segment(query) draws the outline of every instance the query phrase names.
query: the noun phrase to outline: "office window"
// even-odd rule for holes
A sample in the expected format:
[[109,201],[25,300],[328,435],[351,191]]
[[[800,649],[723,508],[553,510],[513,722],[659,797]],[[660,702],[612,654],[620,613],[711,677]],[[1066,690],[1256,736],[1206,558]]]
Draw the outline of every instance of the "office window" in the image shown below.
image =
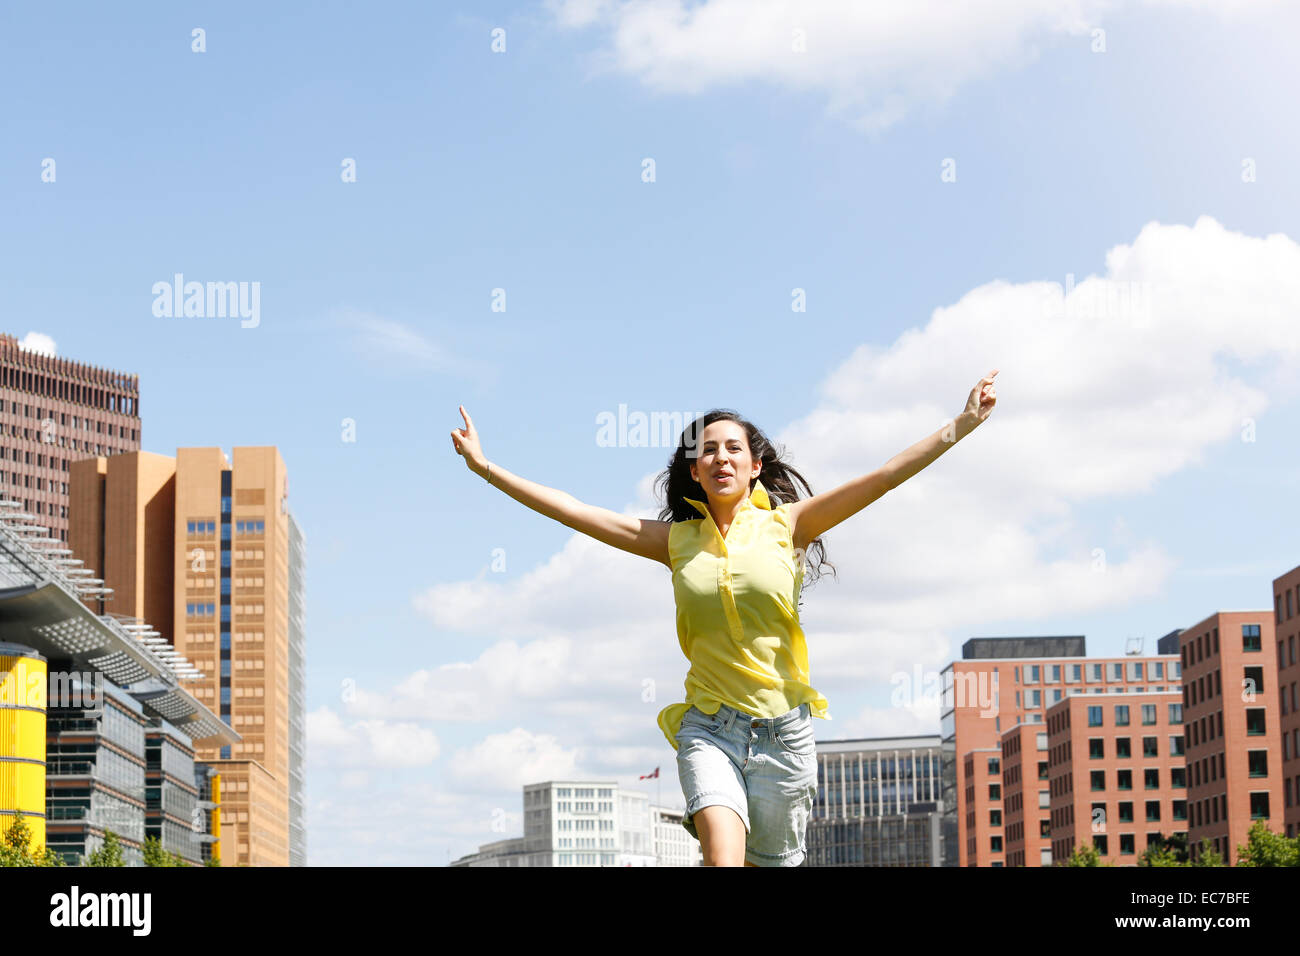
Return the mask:
[[1130,722],[1129,719],[1129,705],[1114,705],[1115,723],[1116,726],[1128,726]]
[[1145,789],[1151,790],[1155,789],[1159,789],[1159,771],[1155,768],[1149,768],[1144,770],[1144,783]]
[[1039,808],[1045,809],[1050,807],[1050,790],[1039,790]]
[[1250,624],[1248,625],[1242,625],[1243,647],[1243,651],[1250,652],[1258,652],[1262,650],[1260,625],[1256,624]]
[[1172,767],[1170,771],[1171,788],[1186,788],[1186,767]]
[[988,786],[989,799],[994,800],[1000,800],[1000,785],[995,783],[990,783]]
[[1098,726],[1102,726],[1102,708],[1099,706],[1088,706],[1088,725],[1091,727]]
[[1117,804],[1117,819],[1119,823],[1133,823],[1133,803],[1130,801],[1122,801]]
[[1104,856],[1108,854],[1108,837],[1104,834],[1093,834],[1093,845],[1100,855]]
[[1049,675],[1047,679],[1048,683],[1061,683],[1061,665],[1057,664],[1049,665]]
[[1035,665],[1028,666],[1028,676],[1026,682],[1027,683],[1035,684],[1040,683],[1040,665]]
[[1268,792],[1252,792],[1250,795],[1251,815],[1252,819],[1269,819],[1269,796]]
[[1001,809],[991,809],[989,812],[989,822],[991,826],[1001,826]]
[[1131,759],[1131,738],[1127,737],[1115,737],[1116,751],[1116,758]]
[[1143,704],[1141,707],[1143,725],[1153,725],[1157,723],[1156,712],[1156,705],[1152,704]]
[[1089,738],[1089,755],[1090,759],[1105,759],[1104,744],[1104,738]]
[[1243,669],[1243,680],[1242,684],[1244,700],[1252,700],[1264,691],[1263,668],[1259,666],[1248,666]]
[[1094,770],[1090,772],[1090,783],[1092,791],[1105,791],[1105,770]]
[[1149,679],[1154,680],[1163,680],[1164,678],[1163,670],[1164,666],[1164,662],[1159,660],[1151,662],[1151,674]]
[[1158,738],[1154,736],[1143,736],[1143,758],[1153,758],[1159,756],[1158,749]]
[[1132,770],[1123,770],[1118,770],[1116,776],[1117,781],[1116,785],[1119,790],[1132,790]]
[[1176,703],[1168,703],[1168,722],[1172,725],[1182,724],[1182,704]]
[[1184,745],[1184,739],[1182,735],[1171,735],[1169,738],[1170,756],[1185,756]]
[[1252,750],[1248,752],[1248,765],[1250,777],[1268,777],[1267,750]]
[[987,761],[987,769],[988,773],[993,774],[999,773],[999,757],[990,757]]
[[1128,664],[1128,670],[1127,679],[1130,681],[1139,681],[1143,680],[1143,662],[1139,661],[1130,661]]
[[1265,716],[1265,708],[1246,708],[1246,714],[1247,736],[1261,736],[1266,733]]

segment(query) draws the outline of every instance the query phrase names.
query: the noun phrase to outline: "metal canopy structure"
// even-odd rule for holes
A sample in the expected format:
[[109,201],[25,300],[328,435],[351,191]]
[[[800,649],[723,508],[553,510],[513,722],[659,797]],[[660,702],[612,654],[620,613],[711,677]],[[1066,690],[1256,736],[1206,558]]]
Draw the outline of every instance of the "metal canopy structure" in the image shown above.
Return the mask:
[[82,599],[112,593],[66,549],[49,546],[58,543],[17,502],[0,499],[0,641],[27,645],[48,658],[69,658],[75,667],[104,673],[104,677],[139,701],[146,710],[159,715],[190,736],[194,743],[224,746],[240,742],[241,736],[183,687],[181,682],[199,680],[203,675],[145,622],[115,614],[96,615]]

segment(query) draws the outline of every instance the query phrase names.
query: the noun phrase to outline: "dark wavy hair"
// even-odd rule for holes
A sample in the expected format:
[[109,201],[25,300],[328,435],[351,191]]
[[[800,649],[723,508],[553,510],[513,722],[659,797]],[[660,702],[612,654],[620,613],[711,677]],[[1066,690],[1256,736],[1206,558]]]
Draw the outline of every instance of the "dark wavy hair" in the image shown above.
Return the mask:
[[[659,515],[659,520],[683,521],[701,517],[698,511],[684,499],[688,497],[707,503],[707,496],[700,484],[691,477],[689,464],[698,454],[701,434],[708,425],[721,420],[733,421],[744,429],[751,455],[761,463],[760,473],[754,482],[761,482],[769,492],[773,507],[812,496],[811,488],[805,478],[785,460],[785,448],[774,447],[762,430],[732,410],[715,408],[707,412],[686,427],[666,468],[655,481],[657,495],[667,502]],[[825,559],[825,546],[819,537],[810,543],[805,554],[806,572],[812,576],[804,583],[815,583],[822,573],[823,565],[837,576],[835,566]],[[795,483],[803,488],[803,494],[799,493]],[[755,485],[752,481],[748,486],[751,493]]]

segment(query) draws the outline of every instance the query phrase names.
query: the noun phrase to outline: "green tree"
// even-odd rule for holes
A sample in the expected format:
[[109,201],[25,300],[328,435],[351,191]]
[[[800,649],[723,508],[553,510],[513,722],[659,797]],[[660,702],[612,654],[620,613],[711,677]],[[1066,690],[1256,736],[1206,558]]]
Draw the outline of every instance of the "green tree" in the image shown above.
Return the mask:
[[106,830],[103,845],[87,857],[83,865],[91,867],[121,867],[125,865],[122,854],[120,841],[116,833],[111,830]]
[[181,867],[189,865],[179,854],[166,851],[161,845],[159,838],[154,836],[148,836],[145,841],[143,848],[143,858],[145,866],[156,867]]
[[1289,838],[1271,830],[1263,819],[1257,819],[1252,825],[1248,833],[1248,841],[1246,845],[1237,847],[1238,866],[1300,867],[1300,837]]
[[1112,864],[1102,862],[1100,853],[1093,844],[1080,844],[1074,848],[1069,858],[1059,865],[1072,867],[1081,866],[1111,866]]
[[66,866],[66,862],[47,845],[34,850],[31,845],[32,832],[25,822],[24,815],[20,811],[15,821],[6,832],[0,846],[0,867],[53,866]]
[[1203,838],[1200,844],[1200,855],[1194,860],[1188,865],[1199,867],[1221,867],[1226,865],[1221,854],[1215,848],[1208,838]]
[[1179,833],[1167,838],[1159,833],[1138,858],[1138,866],[1164,867],[1189,865],[1186,835]]

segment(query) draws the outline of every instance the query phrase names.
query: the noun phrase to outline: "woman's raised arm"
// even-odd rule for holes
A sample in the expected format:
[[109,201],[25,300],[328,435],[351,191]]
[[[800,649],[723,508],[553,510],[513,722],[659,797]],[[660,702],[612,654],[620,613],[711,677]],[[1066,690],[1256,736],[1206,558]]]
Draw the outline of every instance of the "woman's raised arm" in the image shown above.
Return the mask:
[[972,389],[964,410],[946,425],[903,451],[874,471],[851,480],[827,492],[793,502],[789,510],[794,547],[804,548],[826,531],[845,520],[926,467],[986,419],[997,402],[993,380],[999,371],[995,369]]
[[452,429],[451,435],[456,452],[463,456],[469,469],[516,500],[541,514],[614,547],[661,563],[672,568],[668,549],[668,534],[672,522],[630,517],[580,501],[568,493],[533,482],[512,473],[488,461],[484,455],[472,420],[463,405],[458,408],[465,422],[465,428]]

